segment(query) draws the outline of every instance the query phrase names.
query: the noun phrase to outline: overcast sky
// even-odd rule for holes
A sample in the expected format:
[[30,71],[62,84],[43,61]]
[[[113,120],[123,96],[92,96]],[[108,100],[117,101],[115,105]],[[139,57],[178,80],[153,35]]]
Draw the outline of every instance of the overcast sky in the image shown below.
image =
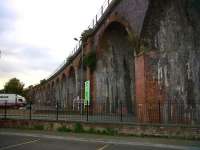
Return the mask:
[[0,59],[0,90],[10,78],[17,77],[27,86],[39,83],[39,81],[49,76],[64,60],[71,52],[76,44],[76,42],[72,39],[75,37],[80,37],[82,31],[86,29],[94,17],[105,0],[0,0],[0,49],[2,52]]

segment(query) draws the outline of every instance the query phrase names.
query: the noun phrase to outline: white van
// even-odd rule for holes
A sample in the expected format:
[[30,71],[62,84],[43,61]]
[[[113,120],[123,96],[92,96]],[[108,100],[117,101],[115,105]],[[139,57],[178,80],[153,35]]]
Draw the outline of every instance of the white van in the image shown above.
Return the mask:
[[15,94],[0,94],[0,106],[5,106],[5,102],[6,104],[6,106],[11,107],[19,107],[17,108],[25,106],[26,102],[26,99],[22,96]]

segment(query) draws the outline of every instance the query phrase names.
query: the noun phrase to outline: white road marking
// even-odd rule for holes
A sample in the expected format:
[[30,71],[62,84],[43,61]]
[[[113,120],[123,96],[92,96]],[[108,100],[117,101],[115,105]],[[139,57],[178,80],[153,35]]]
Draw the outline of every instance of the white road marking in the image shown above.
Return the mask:
[[[20,133],[14,132],[16,133],[10,132],[0,132],[0,135],[10,135],[21,136],[30,137],[39,138],[54,139],[61,140],[74,141],[85,142],[106,144],[113,145],[111,144],[118,145],[122,145],[139,146],[149,147],[162,148],[160,149],[164,148],[180,150],[200,150],[200,148],[199,147],[187,146],[176,145],[164,144],[157,144],[145,142],[133,142],[113,140],[106,140],[106,141],[102,139],[88,139],[84,138],[70,137],[61,136],[40,134],[38,133]],[[0,150],[2,150],[1,148]]]
[[33,140],[31,141],[30,141],[18,144],[4,147],[0,148],[0,150],[5,150],[18,147],[29,144],[38,142],[40,140]]
[[106,150],[104,149],[108,148],[109,145],[107,145],[109,144],[105,145],[102,147],[96,150]]

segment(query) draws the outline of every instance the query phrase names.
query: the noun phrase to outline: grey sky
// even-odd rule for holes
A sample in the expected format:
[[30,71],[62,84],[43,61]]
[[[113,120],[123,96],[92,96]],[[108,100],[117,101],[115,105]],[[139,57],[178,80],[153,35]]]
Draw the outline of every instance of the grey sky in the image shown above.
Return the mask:
[[27,86],[38,83],[41,79],[46,78],[57,68],[72,51],[76,43],[73,39],[75,37],[80,37],[81,32],[88,26],[105,0],[75,0],[71,1],[67,0],[0,0],[0,48],[3,52],[0,61],[0,90],[10,78],[15,77],[19,78]]

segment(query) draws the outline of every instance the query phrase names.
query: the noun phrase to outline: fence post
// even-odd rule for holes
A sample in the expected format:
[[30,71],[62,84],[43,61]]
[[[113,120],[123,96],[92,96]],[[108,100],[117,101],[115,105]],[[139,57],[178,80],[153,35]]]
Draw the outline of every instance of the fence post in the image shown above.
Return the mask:
[[120,121],[123,122],[123,113],[122,106],[122,102],[120,100]]
[[4,118],[6,121],[7,117],[7,101],[5,101],[4,110]]
[[89,115],[89,104],[87,100],[87,106],[86,104],[87,110],[87,122],[89,118],[88,119]]
[[56,121],[58,121],[59,109],[58,102],[57,100],[56,109]]
[[29,108],[30,106],[29,111],[29,120],[32,120],[32,103],[30,101]]

